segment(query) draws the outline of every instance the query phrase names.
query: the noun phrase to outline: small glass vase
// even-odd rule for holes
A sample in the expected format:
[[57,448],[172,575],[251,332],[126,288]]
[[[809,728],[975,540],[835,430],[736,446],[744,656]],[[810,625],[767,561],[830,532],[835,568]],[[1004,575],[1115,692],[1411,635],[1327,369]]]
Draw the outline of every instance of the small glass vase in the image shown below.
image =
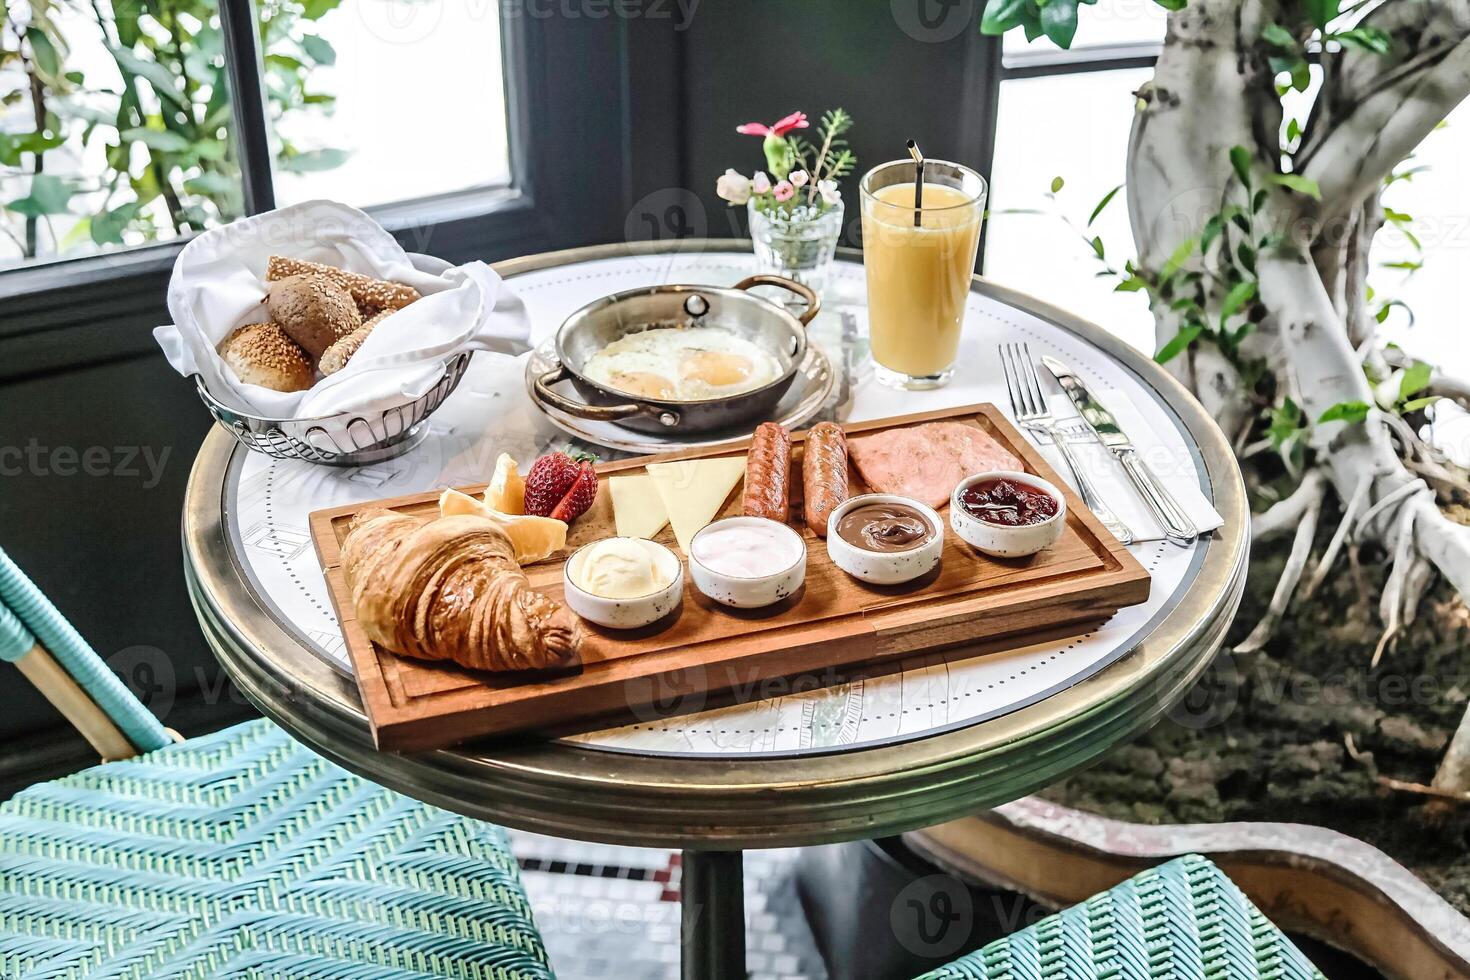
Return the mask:
[[758,208],[755,199],[748,202],[749,227],[759,272],[783,276],[804,284],[820,295],[842,231],[844,209],[842,200],[820,212],[801,206],[792,210],[790,214],[770,214]]

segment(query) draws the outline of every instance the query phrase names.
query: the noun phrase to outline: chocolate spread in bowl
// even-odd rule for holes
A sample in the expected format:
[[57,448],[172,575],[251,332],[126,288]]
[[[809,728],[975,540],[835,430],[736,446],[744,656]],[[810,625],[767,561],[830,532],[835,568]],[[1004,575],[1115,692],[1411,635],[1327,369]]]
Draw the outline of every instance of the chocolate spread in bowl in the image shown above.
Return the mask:
[[844,514],[837,524],[837,533],[843,540],[856,547],[869,551],[884,553],[904,552],[919,548],[934,537],[935,531],[925,516],[913,507],[899,503],[871,503],[856,507]]

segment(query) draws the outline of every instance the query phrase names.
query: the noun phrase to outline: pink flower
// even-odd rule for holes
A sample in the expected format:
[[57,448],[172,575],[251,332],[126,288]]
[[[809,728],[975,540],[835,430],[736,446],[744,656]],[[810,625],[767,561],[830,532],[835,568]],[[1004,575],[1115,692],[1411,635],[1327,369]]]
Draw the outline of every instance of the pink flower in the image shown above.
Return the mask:
[[779,202],[784,202],[790,200],[795,194],[795,188],[792,183],[786,180],[782,180],[775,185],[774,190],[774,197]]
[[754,122],[744,124],[736,128],[738,133],[746,135],[773,136],[781,137],[792,130],[808,128],[809,123],[804,112],[797,111],[790,114],[770,126]]
[[805,170],[795,170],[790,173],[788,178],[795,187],[802,187],[808,182],[809,176]]
[[763,172],[757,171],[752,179],[752,192],[757,195],[762,195],[771,191],[771,184],[768,176]]

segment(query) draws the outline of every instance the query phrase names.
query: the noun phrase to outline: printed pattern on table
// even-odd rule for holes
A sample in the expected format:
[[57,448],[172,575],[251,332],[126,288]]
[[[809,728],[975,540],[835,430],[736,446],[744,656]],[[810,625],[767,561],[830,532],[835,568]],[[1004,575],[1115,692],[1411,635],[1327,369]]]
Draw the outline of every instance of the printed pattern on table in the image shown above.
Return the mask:
[[[580,744],[642,753],[757,754],[839,751],[877,742],[908,739],[973,724],[1026,707],[1084,680],[1123,656],[1193,583],[1206,546],[1147,542],[1130,549],[1154,579],[1149,601],[1123,610],[1090,634],[965,660],[963,651],[934,655],[901,672],[814,690],[785,690],[773,685],[754,692],[761,700],[709,710],[685,702],[686,713],[573,737]],[[479,355],[473,360],[459,389],[429,421],[431,432],[423,444],[401,458],[351,471],[237,452],[227,488],[237,548],[262,597],[298,636],[346,673],[350,671],[343,646],[318,639],[340,635],[313,549],[287,555],[287,543],[306,533],[310,511],[410,492],[485,481],[501,451],[524,461],[570,443],[524,396],[523,359]],[[986,401],[1009,406],[996,348],[1004,340],[1026,340],[1034,355],[1051,354],[1071,364],[1099,393],[1129,396],[1162,446],[1150,463],[1203,474],[1173,414],[1124,366],[1078,337],[1026,311],[972,292],[969,298],[956,378],[946,389],[902,393],[873,384],[867,364],[865,286],[860,262],[835,262],[812,333],[841,375],[834,403],[822,416],[857,421]],[[570,312],[610,292],[660,283],[699,282],[729,285],[755,269],[752,256],[738,253],[679,253],[606,259],[526,273],[511,280],[531,316],[533,345],[550,336]],[[576,445],[607,459],[622,454]]]

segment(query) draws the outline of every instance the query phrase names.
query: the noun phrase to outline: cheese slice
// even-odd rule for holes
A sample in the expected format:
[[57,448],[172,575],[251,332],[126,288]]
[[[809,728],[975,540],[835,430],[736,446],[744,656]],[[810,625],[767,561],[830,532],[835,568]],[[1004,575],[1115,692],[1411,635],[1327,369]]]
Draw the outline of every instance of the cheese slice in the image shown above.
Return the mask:
[[614,513],[616,532],[619,536],[653,539],[668,522],[668,514],[652,477],[646,474],[609,477],[608,486]]
[[646,468],[662,501],[680,548],[687,555],[692,537],[715,518],[745,471],[745,457],[688,460],[665,463],[649,463]]

